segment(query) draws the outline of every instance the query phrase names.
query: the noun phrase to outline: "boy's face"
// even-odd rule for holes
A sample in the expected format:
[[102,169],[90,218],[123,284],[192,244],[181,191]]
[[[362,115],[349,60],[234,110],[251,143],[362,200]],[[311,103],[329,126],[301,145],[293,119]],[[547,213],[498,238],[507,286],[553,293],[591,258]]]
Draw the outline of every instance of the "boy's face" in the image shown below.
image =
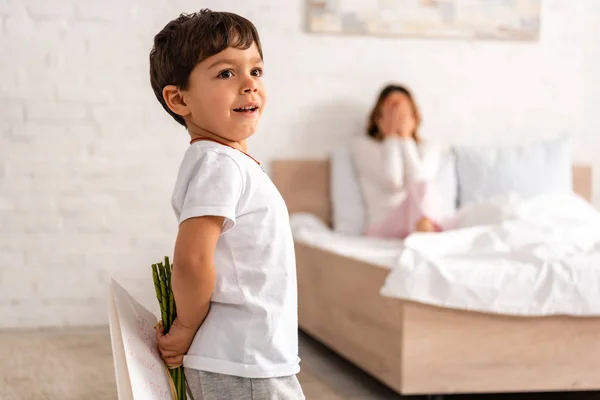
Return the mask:
[[244,140],[254,134],[266,103],[266,92],[262,76],[263,70],[263,63],[255,43],[246,50],[229,47],[223,51],[204,60],[196,66],[190,75],[188,89],[181,92],[190,114],[184,117],[190,131],[197,130],[199,134],[205,130],[231,141],[238,142]]

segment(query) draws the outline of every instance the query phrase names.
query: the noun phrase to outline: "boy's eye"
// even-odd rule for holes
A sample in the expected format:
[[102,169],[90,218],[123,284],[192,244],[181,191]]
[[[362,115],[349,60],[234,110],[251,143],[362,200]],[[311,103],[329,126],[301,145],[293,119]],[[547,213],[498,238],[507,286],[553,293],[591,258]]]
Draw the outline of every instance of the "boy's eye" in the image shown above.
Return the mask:
[[222,71],[218,76],[219,78],[226,79],[233,77],[233,72],[230,70],[224,70],[226,71]]
[[261,77],[263,74],[263,70],[260,68],[256,68],[252,70],[251,75],[257,77]]

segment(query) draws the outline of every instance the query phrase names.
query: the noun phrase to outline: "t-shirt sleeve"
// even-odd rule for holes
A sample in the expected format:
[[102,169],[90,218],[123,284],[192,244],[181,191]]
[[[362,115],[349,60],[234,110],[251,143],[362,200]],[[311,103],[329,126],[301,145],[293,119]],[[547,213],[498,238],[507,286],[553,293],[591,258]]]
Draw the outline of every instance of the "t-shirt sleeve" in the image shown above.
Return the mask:
[[236,224],[236,213],[243,190],[243,177],[239,166],[229,155],[217,152],[208,151],[203,153],[201,158],[193,167],[190,174],[179,220],[179,224],[190,218],[205,216],[220,216],[225,217],[222,233],[226,232]]

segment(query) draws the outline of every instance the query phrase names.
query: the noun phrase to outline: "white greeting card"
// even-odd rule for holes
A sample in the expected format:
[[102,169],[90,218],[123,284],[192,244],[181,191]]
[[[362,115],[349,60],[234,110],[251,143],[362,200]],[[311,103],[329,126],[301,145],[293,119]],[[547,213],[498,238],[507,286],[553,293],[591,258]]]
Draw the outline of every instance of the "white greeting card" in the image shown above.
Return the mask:
[[113,279],[110,286],[109,307],[109,322],[117,386],[118,400],[173,400],[168,372],[157,350],[156,335],[154,327],[158,320],[154,314],[145,308],[138,302],[120,285]]

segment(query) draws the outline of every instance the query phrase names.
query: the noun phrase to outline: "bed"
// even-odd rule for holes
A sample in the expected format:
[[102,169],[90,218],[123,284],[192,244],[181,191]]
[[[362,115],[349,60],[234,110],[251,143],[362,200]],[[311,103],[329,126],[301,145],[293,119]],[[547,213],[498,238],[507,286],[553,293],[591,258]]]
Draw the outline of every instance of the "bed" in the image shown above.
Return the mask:
[[[300,328],[402,395],[548,391],[599,390],[600,386],[600,344],[600,317],[575,317],[569,316],[523,317],[492,314],[440,307],[382,296],[380,291],[390,271],[383,266],[348,255],[342,255],[307,243],[295,241],[298,281],[299,323]],[[331,206],[329,198],[329,160],[282,160],[272,163],[272,178],[286,202],[290,213],[308,213],[316,216],[326,224],[331,222]],[[591,167],[573,166],[573,187],[575,192],[589,201],[591,197]]]

